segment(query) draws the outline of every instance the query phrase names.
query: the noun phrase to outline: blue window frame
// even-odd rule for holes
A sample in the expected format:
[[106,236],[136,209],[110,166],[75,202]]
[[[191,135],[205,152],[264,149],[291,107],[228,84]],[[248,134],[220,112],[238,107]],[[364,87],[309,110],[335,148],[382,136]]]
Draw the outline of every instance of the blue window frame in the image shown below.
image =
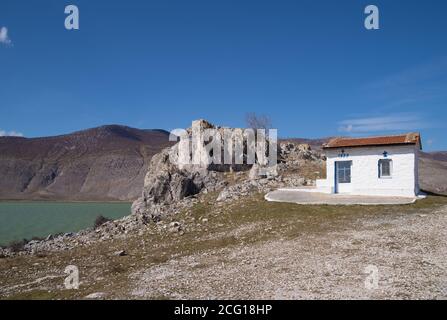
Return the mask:
[[337,182],[340,183],[351,183],[351,171],[352,161],[337,161],[336,165],[337,167]]

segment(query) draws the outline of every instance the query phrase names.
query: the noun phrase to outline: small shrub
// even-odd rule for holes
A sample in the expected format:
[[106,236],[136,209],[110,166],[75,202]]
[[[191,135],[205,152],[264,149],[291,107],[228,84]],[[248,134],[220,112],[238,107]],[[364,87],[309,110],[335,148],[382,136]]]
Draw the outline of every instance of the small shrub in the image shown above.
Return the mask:
[[101,215],[100,215],[96,217],[94,224],[94,229],[96,229],[107,222],[111,221],[112,220]]
[[11,242],[8,246],[12,252],[16,253],[22,251],[24,251],[24,245],[29,241],[25,239],[24,239],[20,241],[15,241]]
[[41,241],[45,240],[45,237],[39,237],[35,236],[31,238],[31,240],[36,241]]
[[36,255],[37,258],[46,258],[47,256],[47,254],[43,252],[37,252]]

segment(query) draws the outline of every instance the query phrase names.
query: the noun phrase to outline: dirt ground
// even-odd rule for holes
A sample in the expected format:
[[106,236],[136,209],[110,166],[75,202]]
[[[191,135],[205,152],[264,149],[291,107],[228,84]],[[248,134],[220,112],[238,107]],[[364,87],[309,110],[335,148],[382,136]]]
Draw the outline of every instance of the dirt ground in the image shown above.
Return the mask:
[[[218,206],[213,203],[212,197],[189,212],[180,213],[174,218],[181,223],[185,233],[181,235],[167,232],[162,225],[151,225],[137,235],[58,253],[42,253],[37,256],[30,256],[0,259],[0,296],[4,299],[83,299],[92,294],[95,298],[116,299],[447,299],[447,199],[443,197],[429,197],[414,204],[395,206],[310,206],[265,202],[260,195],[231,205]],[[80,286],[78,290],[68,290],[64,288],[65,269],[66,265],[76,265],[80,271]],[[117,250],[126,250],[127,256],[114,255]]]

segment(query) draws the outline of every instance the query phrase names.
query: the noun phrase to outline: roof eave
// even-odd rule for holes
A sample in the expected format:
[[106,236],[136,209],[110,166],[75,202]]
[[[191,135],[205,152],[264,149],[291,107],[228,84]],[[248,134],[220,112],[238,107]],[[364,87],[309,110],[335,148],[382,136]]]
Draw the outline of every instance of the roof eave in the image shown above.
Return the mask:
[[419,147],[422,151],[422,147],[421,143],[418,143],[412,142],[410,143],[398,143],[378,144],[374,144],[360,145],[356,145],[336,146],[325,146],[323,145],[322,149],[331,149],[350,148],[371,147],[382,147],[387,146],[406,145],[414,145],[419,144]]

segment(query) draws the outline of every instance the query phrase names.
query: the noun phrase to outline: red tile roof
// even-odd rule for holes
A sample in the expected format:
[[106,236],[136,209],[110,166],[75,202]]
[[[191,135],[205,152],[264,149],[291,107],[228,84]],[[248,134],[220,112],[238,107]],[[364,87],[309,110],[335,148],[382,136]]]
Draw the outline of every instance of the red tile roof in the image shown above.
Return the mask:
[[420,135],[421,134],[412,132],[414,133],[409,133],[400,135],[386,136],[367,137],[359,138],[353,138],[343,137],[331,139],[329,142],[323,145],[323,148],[327,149],[330,148],[353,147],[371,146],[394,145],[414,144],[418,144],[421,149],[422,147]]

